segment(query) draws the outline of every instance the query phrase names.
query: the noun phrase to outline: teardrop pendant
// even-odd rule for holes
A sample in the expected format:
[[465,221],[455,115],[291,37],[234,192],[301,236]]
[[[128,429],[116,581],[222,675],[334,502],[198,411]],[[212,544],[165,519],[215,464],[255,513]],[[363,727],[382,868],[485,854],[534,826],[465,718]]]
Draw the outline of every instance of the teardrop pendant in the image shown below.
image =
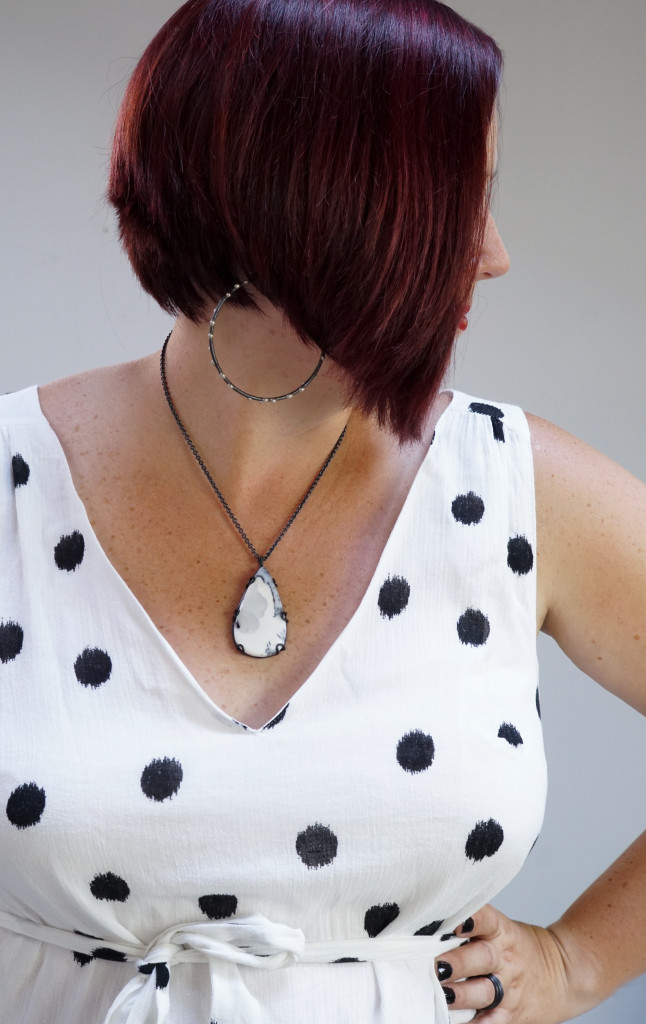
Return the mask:
[[251,657],[264,658],[274,656],[284,650],[286,645],[287,619],[275,580],[264,567],[260,566],[254,576],[249,580],[233,617],[233,639],[238,651]]

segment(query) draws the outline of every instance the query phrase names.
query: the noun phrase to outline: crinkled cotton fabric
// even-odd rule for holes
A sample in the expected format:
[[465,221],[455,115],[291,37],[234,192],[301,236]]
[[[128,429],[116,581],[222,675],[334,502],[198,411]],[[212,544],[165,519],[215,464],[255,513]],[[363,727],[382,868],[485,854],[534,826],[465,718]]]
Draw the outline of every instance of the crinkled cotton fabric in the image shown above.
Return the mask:
[[460,943],[453,929],[487,902],[518,872],[542,827],[546,782],[537,685],[534,483],[528,423],[520,409],[453,393],[360,605],[316,669],[278,714],[259,729],[247,727],[223,712],[204,693],[111,565],[93,532],[60,445],[40,410],[36,388],[0,398],[0,987],[3,1024],[445,1024],[471,1019],[471,1013],[449,1013],[432,960]]

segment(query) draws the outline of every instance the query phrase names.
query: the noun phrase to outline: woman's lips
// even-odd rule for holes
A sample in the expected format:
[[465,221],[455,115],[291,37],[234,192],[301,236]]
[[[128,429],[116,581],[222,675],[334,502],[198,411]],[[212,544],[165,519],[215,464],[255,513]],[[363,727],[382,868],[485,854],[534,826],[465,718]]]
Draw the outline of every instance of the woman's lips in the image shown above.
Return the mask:
[[467,306],[464,310],[458,326],[460,331],[465,331],[468,327],[468,320],[467,315],[470,310],[471,306]]

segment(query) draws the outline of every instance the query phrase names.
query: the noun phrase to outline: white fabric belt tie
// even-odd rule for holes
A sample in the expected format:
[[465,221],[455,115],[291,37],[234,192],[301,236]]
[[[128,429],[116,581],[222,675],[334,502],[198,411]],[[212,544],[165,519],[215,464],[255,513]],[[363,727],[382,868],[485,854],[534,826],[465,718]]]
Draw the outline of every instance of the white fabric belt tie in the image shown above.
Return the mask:
[[[211,984],[211,1024],[262,1024],[261,1007],[245,985],[238,968],[242,965],[264,970],[273,970],[297,964],[332,963],[349,959],[364,961],[394,961],[431,960],[454,947],[434,936],[380,936],[373,938],[307,942],[302,930],[272,922],[259,913],[230,920],[189,923],[170,928],[157,937],[147,946],[95,938],[37,923],[0,911],[0,927],[21,935],[100,959],[136,961],[139,973],[127,983],[113,1002],[103,1024],[166,1024],[170,1008],[168,981],[171,968],[180,963],[207,963],[209,968]],[[432,979],[442,993],[434,971],[430,971]],[[461,941],[456,936],[455,947]]]

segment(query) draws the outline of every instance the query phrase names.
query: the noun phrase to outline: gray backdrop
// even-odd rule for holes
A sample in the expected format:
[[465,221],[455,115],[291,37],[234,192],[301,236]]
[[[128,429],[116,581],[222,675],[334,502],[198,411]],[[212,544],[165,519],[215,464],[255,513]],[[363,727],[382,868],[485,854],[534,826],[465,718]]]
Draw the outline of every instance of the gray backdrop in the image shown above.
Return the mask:
[[[454,384],[471,394],[519,404],[578,434],[646,480],[644,381],[646,374],[646,334],[644,323],[646,131],[644,127],[646,4],[641,0],[459,0],[453,6],[496,36],[507,58],[497,217],[513,263],[508,277],[481,287],[468,334],[457,351]],[[112,218],[102,203],[111,127],[125,80],[146,42],[178,4],[173,0],[114,0],[108,5],[74,0],[15,0],[2,11],[0,41],[3,158],[0,169],[3,232],[0,244],[3,323],[0,392],[87,368],[132,358],[160,347],[170,322],[138,289],[115,241]],[[551,785],[544,831],[524,870],[496,902],[508,914],[544,924],[552,920],[645,826],[646,722],[570,665],[550,640],[541,637],[542,695]],[[587,1024],[640,1024],[646,1016],[646,979],[640,979],[583,1018]],[[626,923],[643,943],[643,914]]]

